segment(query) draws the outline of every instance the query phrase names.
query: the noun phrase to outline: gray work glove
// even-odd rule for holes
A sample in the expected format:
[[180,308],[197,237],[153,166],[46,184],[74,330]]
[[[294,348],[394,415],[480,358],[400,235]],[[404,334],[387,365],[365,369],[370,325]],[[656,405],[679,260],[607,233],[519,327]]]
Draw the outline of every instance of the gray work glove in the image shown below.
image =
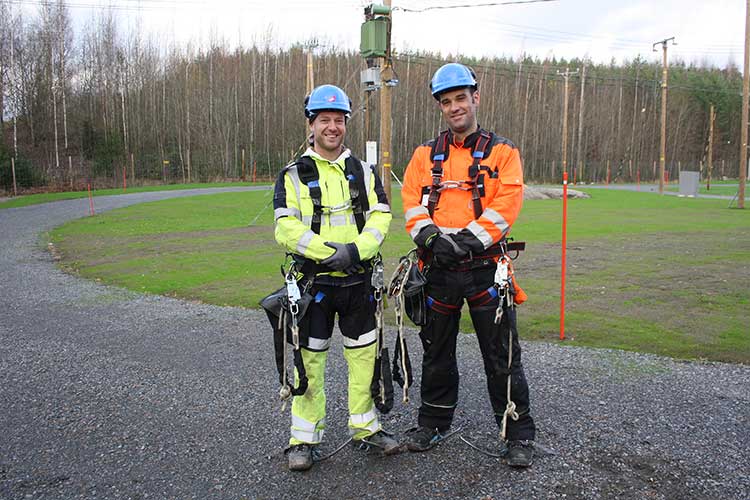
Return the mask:
[[360,262],[360,259],[357,247],[354,243],[348,243],[348,244],[333,242],[325,242],[324,244],[329,247],[334,249],[335,253],[322,261],[321,264],[329,267],[337,271],[343,271]]
[[468,256],[468,252],[456,243],[450,235],[446,234],[441,234],[435,237],[429,242],[430,248],[433,252],[434,260],[438,267],[447,268],[455,267],[457,265]]
[[343,272],[348,275],[359,274],[365,271],[365,267],[360,264],[354,264],[344,269]]

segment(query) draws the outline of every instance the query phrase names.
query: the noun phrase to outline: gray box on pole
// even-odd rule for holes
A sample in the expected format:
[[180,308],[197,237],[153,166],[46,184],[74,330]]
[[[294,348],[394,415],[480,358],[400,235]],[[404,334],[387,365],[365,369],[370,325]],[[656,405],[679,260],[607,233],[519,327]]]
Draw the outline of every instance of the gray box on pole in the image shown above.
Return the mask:
[[698,193],[699,180],[700,173],[693,171],[686,171],[684,170],[679,172],[679,192],[680,196],[696,197]]

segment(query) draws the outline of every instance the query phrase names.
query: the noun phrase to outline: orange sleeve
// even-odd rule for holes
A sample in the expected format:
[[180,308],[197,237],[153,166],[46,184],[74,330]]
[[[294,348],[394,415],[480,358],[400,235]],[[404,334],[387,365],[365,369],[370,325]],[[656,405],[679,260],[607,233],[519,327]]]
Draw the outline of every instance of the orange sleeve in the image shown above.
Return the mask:
[[419,146],[414,152],[405,172],[402,190],[402,197],[405,220],[406,230],[410,235],[413,240],[424,228],[434,224],[429,214],[427,207],[422,204],[422,192],[424,173],[424,168],[431,168],[432,163],[429,158],[430,148],[425,146]]
[[482,244],[486,249],[508,235],[521,210],[523,199],[523,180],[521,159],[518,149],[506,144],[495,146],[500,148],[500,159],[498,163],[498,169],[499,185],[493,197],[487,201],[481,217],[475,221],[471,221],[466,227]]

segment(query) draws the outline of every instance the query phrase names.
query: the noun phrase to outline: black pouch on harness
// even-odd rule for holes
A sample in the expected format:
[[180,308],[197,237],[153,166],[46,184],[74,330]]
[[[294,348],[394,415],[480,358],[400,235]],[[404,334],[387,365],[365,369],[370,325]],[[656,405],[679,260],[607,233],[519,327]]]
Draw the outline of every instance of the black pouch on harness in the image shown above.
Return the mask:
[[427,279],[417,265],[412,265],[410,269],[403,288],[403,297],[406,314],[413,323],[418,326],[424,326],[427,322],[427,313],[425,291],[425,287],[427,283]]
[[[285,370],[284,357],[285,342],[292,343],[291,323],[287,322],[286,332],[281,331],[280,319],[283,314],[287,314],[289,308],[286,285],[260,300],[260,305],[265,311],[273,329],[275,360],[279,377],[279,382],[282,384]],[[297,369],[299,377],[299,387],[292,389],[292,395],[301,395],[307,390],[308,381],[300,351],[294,350],[294,364]],[[302,293],[300,299],[297,303],[299,308],[298,317],[298,322],[302,322],[309,306],[315,298],[309,293]],[[302,343],[303,337],[301,333],[300,339]]]
[[384,347],[376,358],[373,377],[370,388],[371,395],[375,405],[382,414],[387,414],[393,407],[393,391],[392,378],[389,359],[388,349]]

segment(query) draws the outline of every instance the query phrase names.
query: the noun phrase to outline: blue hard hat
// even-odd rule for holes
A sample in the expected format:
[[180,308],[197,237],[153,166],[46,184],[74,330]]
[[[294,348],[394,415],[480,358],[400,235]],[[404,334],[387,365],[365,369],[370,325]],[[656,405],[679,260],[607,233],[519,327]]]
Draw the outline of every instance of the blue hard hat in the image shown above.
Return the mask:
[[314,119],[317,114],[323,111],[337,111],[342,112],[348,117],[351,112],[351,101],[344,91],[336,86],[328,84],[316,87],[305,100],[305,116],[310,120]]
[[468,67],[458,63],[449,63],[440,67],[435,73],[430,84],[430,88],[433,96],[437,99],[439,94],[445,91],[461,88],[471,87],[476,89],[478,86],[474,71]]

